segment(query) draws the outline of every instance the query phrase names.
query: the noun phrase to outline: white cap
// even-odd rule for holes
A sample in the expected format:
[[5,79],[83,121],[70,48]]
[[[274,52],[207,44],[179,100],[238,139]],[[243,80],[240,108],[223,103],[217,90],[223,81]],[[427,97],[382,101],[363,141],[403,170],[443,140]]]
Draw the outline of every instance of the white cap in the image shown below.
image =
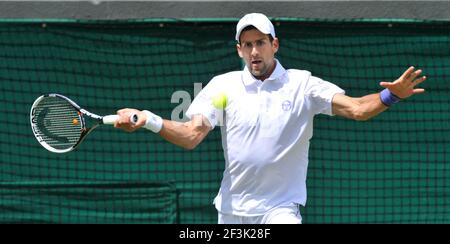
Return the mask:
[[240,19],[236,27],[236,35],[235,39],[239,42],[240,35],[242,30],[246,27],[248,26],[252,26],[256,27],[259,31],[265,34],[271,34],[271,36],[275,38],[275,32],[274,27],[272,23],[264,14],[258,13],[249,13],[251,14],[247,14]]

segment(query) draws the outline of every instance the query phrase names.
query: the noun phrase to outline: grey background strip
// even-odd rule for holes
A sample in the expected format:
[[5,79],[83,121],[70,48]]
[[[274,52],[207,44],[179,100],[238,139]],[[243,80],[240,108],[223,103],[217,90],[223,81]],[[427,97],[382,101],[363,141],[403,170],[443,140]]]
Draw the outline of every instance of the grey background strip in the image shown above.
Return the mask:
[[81,19],[130,19],[153,18],[238,18],[249,12],[261,12],[271,17],[288,17],[338,19],[361,18],[397,18],[450,20],[450,1],[259,1],[165,1],[104,1],[100,2],[90,1],[0,1],[0,18],[58,18]]

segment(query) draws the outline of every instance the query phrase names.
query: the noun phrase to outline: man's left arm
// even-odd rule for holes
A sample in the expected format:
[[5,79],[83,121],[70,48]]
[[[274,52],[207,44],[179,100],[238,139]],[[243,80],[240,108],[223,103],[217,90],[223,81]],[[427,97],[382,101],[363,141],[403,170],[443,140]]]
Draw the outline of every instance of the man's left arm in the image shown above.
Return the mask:
[[380,82],[380,85],[385,88],[382,92],[368,95],[359,98],[351,97],[341,94],[337,94],[333,97],[332,104],[333,114],[356,120],[367,120],[386,110],[391,105],[403,99],[405,99],[415,94],[423,93],[425,90],[421,88],[414,88],[419,84],[425,80],[426,76],[421,76],[422,70],[417,70],[413,67],[410,67],[396,80],[392,82]]

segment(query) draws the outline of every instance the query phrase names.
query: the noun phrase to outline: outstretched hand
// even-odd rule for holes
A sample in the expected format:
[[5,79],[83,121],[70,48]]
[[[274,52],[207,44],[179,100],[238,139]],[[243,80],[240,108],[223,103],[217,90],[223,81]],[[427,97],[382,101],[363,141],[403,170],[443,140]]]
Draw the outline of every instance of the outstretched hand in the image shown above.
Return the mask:
[[418,88],[414,88],[419,84],[426,80],[426,76],[420,76],[423,70],[417,70],[416,71],[414,67],[410,67],[396,80],[392,82],[380,82],[380,86],[389,89],[391,93],[402,99],[409,97],[415,94],[423,93],[426,89]]

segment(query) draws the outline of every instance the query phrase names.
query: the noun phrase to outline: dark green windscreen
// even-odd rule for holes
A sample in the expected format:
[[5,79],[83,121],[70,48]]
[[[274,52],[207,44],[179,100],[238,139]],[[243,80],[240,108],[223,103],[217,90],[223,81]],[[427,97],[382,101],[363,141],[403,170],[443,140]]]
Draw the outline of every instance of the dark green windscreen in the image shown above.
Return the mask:
[[[0,21],[0,138],[0,222],[81,223],[216,223],[217,217],[212,201],[219,187],[224,165],[219,128],[215,129],[194,151],[187,151],[172,145],[153,133],[144,130],[130,134],[105,126],[94,131],[76,151],[65,154],[52,154],[40,146],[33,136],[29,121],[29,110],[35,98],[44,93],[62,93],[92,112],[103,115],[115,113],[117,109],[125,107],[148,109],[165,118],[170,118],[184,100],[177,99],[179,94],[194,96],[194,83],[206,84],[215,75],[243,68],[235,49],[234,32],[236,21],[120,21],[52,21],[45,24],[41,21],[6,21]],[[310,151],[307,208],[301,208],[304,223],[450,223],[450,211],[447,207],[450,196],[449,168],[450,134],[450,22],[386,21],[363,20],[343,21],[284,20],[275,21],[280,47],[277,57],[286,68],[307,69],[315,75],[338,85],[350,96],[359,96],[380,91],[379,82],[396,80],[410,65],[423,69],[428,79],[423,85],[427,92],[396,104],[386,112],[367,122],[356,122],[337,117],[316,116]]]

